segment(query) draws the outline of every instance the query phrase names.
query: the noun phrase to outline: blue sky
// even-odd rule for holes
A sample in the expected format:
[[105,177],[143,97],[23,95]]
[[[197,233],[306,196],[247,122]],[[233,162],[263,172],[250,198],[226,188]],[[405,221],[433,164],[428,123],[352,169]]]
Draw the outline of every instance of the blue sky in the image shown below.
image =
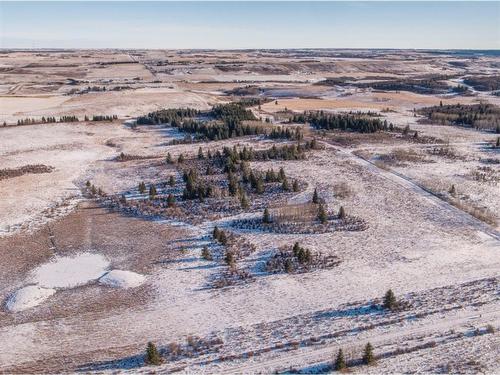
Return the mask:
[[472,49],[500,49],[500,2],[450,2],[373,2],[284,2],[138,2],[10,2],[0,1],[0,47],[7,48],[222,48],[437,48]]

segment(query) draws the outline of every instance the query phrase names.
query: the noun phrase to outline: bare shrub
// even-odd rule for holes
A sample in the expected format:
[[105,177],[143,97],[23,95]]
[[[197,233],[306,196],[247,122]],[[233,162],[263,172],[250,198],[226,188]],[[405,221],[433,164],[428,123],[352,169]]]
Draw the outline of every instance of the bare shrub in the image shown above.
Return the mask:
[[354,193],[353,189],[345,182],[340,182],[342,183],[334,184],[333,187],[334,195],[338,198],[344,199],[349,197],[353,195]]
[[454,206],[476,218],[490,225],[494,226],[498,226],[496,215],[492,212],[483,206],[483,208],[475,206],[474,204],[463,201],[458,198],[450,197],[446,200]]

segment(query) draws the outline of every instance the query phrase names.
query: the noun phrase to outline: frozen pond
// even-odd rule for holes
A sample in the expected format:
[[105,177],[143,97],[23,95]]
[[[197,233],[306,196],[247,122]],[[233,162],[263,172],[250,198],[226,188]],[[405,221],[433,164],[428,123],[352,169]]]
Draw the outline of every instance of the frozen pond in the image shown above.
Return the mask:
[[57,289],[66,289],[84,285],[97,279],[101,285],[118,288],[133,288],[139,286],[145,282],[145,276],[130,271],[122,270],[109,270],[110,263],[105,257],[99,254],[86,252],[74,256],[60,257],[56,257],[51,261],[36,268],[31,272],[29,277],[26,281],[31,284],[17,290],[8,297],[6,301],[6,309],[12,312],[19,312],[37,306],[56,293]]
[[51,262],[41,265],[32,272],[31,282],[35,283],[42,287],[49,288],[70,288],[85,284],[102,276],[107,270],[109,266],[109,262],[103,255],[92,253],[83,253],[72,257],[57,257]]

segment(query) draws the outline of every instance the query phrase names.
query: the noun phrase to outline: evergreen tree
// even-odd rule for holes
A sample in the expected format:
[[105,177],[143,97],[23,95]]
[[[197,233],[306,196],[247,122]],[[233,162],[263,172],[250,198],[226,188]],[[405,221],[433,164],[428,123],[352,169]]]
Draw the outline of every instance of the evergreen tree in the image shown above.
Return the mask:
[[496,142],[496,147],[499,148],[500,146],[500,137],[497,137]]
[[167,153],[166,162],[168,164],[173,164],[173,159],[170,153],[171,152]]
[[173,194],[169,194],[167,198],[167,206],[170,207],[174,207],[176,202],[175,198]]
[[451,188],[449,190],[449,194],[453,196],[457,195],[456,194],[456,189],[454,184],[452,184]]
[[271,219],[270,214],[268,208],[265,208],[264,212],[263,213],[263,223],[271,223]]
[[173,175],[171,175],[170,177],[169,175],[169,179],[168,182],[169,186],[174,187],[175,185],[175,179]]
[[148,342],[146,351],[145,364],[150,365],[160,365],[163,361],[163,360],[158,351],[154,343],[150,342]]
[[262,176],[259,176],[256,180],[255,186],[255,190],[257,194],[263,194],[264,192],[264,184]]
[[347,367],[346,363],[342,349],[339,349],[336,359],[335,358],[334,369],[337,371],[342,371],[346,369]]
[[219,240],[220,231],[219,230],[217,226],[215,226],[213,230],[213,234],[212,232],[213,237],[215,240]]
[[285,259],[284,268],[286,273],[292,273],[294,271],[293,262],[289,259]]
[[210,252],[208,248],[209,247],[204,246],[201,254],[203,259],[209,261],[213,260],[212,254]]
[[292,187],[292,188],[294,192],[298,192],[299,190],[299,185],[297,180],[294,180]]
[[318,204],[319,202],[319,198],[318,193],[316,187],[313,194],[312,201],[313,203]]
[[183,154],[181,153],[178,158],[178,162],[179,164],[184,162],[185,159],[184,158]]
[[295,243],[292,249],[293,253],[295,257],[298,257],[299,251],[300,253],[301,248],[298,242],[295,242]]
[[338,215],[339,219],[344,220],[346,218],[346,214],[345,210],[343,206],[341,206],[339,210]]
[[280,182],[284,181],[286,179],[286,175],[284,170],[282,166],[279,171],[278,177]]
[[282,189],[285,191],[289,191],[290,189],[290,187],[287,179],[286,176],[283,180],[282,185]]
[[233,266],[235,262],[235,258],[233,252],[229,251],[227,251],[224,259],[227,265],[229,266]]
[[402,134],[404,135],[408,135],[410,131],[410,126],[408,125],[407,124],[403,130]]
[[207,165],[206,172],[205,170],[205,175],[208,175],[206,176],[214,174],[214,171],[212,167],[210,166],[212,165]]
[[198,159],[204,159],[204,156],[203,151],[201,147],[199,147],[198,152]]
[[318,217],[319,221],[323,224],[327,223],[328,219],[328,216],[326,211],[323,205],[321,203],[318,208]]
[[146,190],[146,186],[144,182],[140,182],[138,186],[138,190],[140,194],[144,194]]
[[87,179],[86,186],[88,188],[90,188],[91,184],[92,183],[88,180]]
[[221,230],[219,233],[219,237],[218,238],[219,242],[223,245],[226,245],[228,241],[225,232]]
[[383,306],[386,309],[390,310],[394,310],[397,306],[397,301],[394,293],[390,288],[386,293],[384,297]]
[[240,200],[241,208],[244,209],[248,209],[249,205],[248,199],[245,193],[243,191],[242,194],[240,196]]
[[149,197],[150,199],[154,199],[156,197],[157,193],[157,192],[156,188],[154,184],[152,184],[149,189]]
[[370,365],[374,364],[375,360],[375,358],[373,352],[373,348],[371,344],[369,343],[367,343],[364,349],[364,352],[362,360],[365,365]]

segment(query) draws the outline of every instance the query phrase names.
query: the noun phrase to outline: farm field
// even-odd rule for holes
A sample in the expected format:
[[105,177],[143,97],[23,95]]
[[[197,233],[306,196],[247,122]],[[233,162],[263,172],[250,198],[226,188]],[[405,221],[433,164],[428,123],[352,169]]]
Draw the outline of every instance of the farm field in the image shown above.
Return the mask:
[[[0,60],[0,373],[262,373],[330,373],[341,348],[346,366],[354,373],[496,373],[500,371],[500,276],[500,96],[498,90],[484,90],[500,78],[500,59],[497,54],[420,50],[77,50],[1,50]],[[146,347],[150,341],[158,351],[157,363],[146,363]],[[368,342],[373,348],[373,362],[364,356]]]

